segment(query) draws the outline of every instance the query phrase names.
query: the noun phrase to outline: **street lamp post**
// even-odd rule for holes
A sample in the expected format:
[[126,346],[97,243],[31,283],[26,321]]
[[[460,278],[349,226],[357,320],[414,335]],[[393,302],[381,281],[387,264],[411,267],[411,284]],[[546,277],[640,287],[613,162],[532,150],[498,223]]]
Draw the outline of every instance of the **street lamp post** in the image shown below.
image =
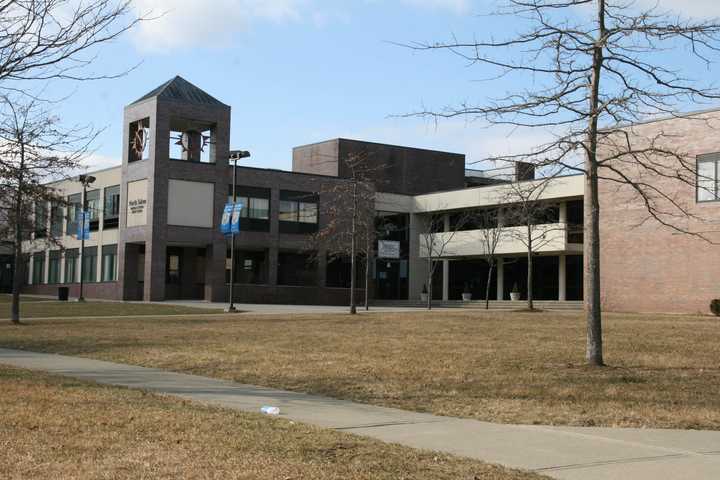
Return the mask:
[[[235,279],[235,232],[231,231],[230,247],[231,251],[230,258],[231,263],[229,289],[229,305],[225,311],[229,313],[238,311],[237,310],[234,305],[233,290]],[[230,159],[233,163],[232,201],[234,205],[237,201],[236,183],[237,185],[237,161],[251,156],[250,151],[234,150],[230,152]],[[249,209],[249,204],[244,207]]]
[[81,201],[82,207],[82,223],[80,231],[82,232],[81,236],[80,259],[80,280],[78,302],[84,302],[85,300],[83,295],[84,277],[84,270],[85,230],[85,223],[88,219],[86,218],[87,206],[87,186],[95,182],[96,178],[93,176],[84,174],[79,176],[78,180],[83,185],[82,197]]

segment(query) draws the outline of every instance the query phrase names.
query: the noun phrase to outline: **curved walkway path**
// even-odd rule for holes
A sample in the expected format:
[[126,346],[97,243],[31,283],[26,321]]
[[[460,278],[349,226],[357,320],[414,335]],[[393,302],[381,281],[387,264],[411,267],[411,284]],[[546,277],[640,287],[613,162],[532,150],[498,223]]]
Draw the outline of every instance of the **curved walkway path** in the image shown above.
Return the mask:
[[135,388],[244,411],[258,412],[263,405],[279,406],[282,418],[335,429],[418,448],[441,451],[517,468],[534,471],[560,479],[604,480],[609,479],[675,479],[694,480],[720,478],[720,431],[706,431],[527,426],[505,425],[418,413],[236,383],[204,377],[176,373],[155,369],[73,357],[5,349],[0,349],[0,364],[35,370],[111,385]]

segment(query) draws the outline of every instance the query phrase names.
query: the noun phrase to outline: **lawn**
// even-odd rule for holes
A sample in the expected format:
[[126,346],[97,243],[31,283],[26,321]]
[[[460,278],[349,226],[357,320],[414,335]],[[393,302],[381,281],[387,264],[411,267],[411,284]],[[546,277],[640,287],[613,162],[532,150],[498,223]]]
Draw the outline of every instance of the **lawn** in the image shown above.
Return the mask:
[[[202,309],[195,307],[153,304],[109,302],[97,302],[89,301],[82,303],[72,301],[62,302],[36,297],[21,297],[21,318],[64,317],[88,317],[121,316],[166,315],[220,313],[221,310]],[[11,317],[10,295],[0,295],[0,319]]]
[[0,402],[3,406],[0,425],[0,479],[103,479],[176,478],[329,479],[387,479],[412,478],[436,479],[541,480],[539,475],[515,471],[467,459],[422,451],[254,414],[242,413],[149,394],[139,391],[104,386],[14,369],[0,368]]
[[362,315],[204,316],[125,319],[118,321],[83,319],[38,320],[17,328],[5,323],[0,326],[0,346],[92,357],[234,380],[241,382],[314,393],[392,407],[507,423],[720,429],[720,323],[715,318],[653,315],[605,315],[606,361],[612,366],[596,370],[584,366],[585,325],[580,313],[535,313],[459,311],[394,313]]

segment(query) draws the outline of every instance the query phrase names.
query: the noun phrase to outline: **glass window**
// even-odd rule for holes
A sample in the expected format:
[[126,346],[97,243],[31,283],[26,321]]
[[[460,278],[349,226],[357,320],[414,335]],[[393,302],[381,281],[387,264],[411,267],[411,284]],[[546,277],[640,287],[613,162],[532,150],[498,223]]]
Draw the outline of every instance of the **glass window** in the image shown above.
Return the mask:
[[51,235],[55,238],[62,236],[63,232],[63,220],[64,220],[62,207],[54,203],[51,207]]
[[249,205],[249,212],[248,214],[250,218],[266,220],[269,219],[269,200],[264,198],[254,198],[250,197],[247,205]]
[[102,247],[102,268],[101,277],[103,282],[111,282],[117,280],[117,245],[106,245]]
[[67,222],[66,235],[77,235],[77,230],[79,214],[81,207],[82,195],[79,193],[68,196],[67,218]]
[[60,283],[60,265],[61,259],[59,250],[50,251],[49,257],[48,270],[48,284],[56,284]]
[[698,157],[697,168],[697,201],[702,202],[720,200],[720,155],[715,154],[711,155],[705,155]]
[[303,253],[280,252],[278,256],[278,279],[277,281],[279,285],[301,286],[317,286],[317,264],[315,260],[315,255]]
[[[235,255],[235,283],[244,284],[267,284],[267,279],[268,266],[267,259],[267,250],[259,251],[254,251],[236,250]],[[230,282],[230,260],[226,261],[226,283]],[[231,252],[228,249],[228,258]]]
[[65,257],[65,274],[64,283],[76,283],[78,280],[78,269],[79,249],[70,249],[66,250]]
[[280,201],[279,220],[281,221],[296,222],[298,215],[298,203],[294,201]]
[[87,210],[90,216],[90,231],[97,231],[99,227],[100,206],[100,195],[101,191],[99,189],[95,189],[87,192],[86,203],[87,201]]
[[43,238],[47,236],[47,221],[48,223],[47,208],[45,202],[38,202],[35,206],[35,238]]
[[97,282],[97,247],[85,247],[82,260],[83,264],[82,267],[82,271],[83,281],[88,283]]
[[311,203],[299,202],[299,222],[304,223],[316,224],[318,220],[318,207],[316,203]]
[[120,185],[112,186],[104,188],[103,222],[103,228],[110,228],[117,227],[118,223],[120,207]]
[[181,257],[182,249],[168,248],[167,252],[166,271],[166,283],[171,284],[181,284]]
[[33,262],[32,283],[33,285],[45,283],[44,273],[45,263],[45,253],[38,253],[33,255]]

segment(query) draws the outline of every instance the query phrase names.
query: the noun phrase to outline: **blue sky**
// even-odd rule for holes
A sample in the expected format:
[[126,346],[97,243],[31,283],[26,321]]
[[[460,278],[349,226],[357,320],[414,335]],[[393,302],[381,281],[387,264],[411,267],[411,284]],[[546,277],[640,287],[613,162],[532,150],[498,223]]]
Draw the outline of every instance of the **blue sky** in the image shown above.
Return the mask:
[[[481,102],[517,85],[505,82],[479,82],[487,73],[476,67],[469,67],[456,57],[442,52],[414,52],[391,42],[434,41],[447,40],[454,34],[461,38],[507,32],[517,28],[517,22],[475,15],[493,9],[491,0],[143,0],[135,0],[139,12],[165,13],[160,19],[148,22],[102,50],[93,70],[107,74],[141,63],[124,78],[61,87],[74,94],[61,106],[60,117],[67,123],[91,123],[104,130],[96,145],[96,155],[88,161],[94,168],[120,164],[122,107],[178,74],[232,107],[231,148],[252,150],[253,158],[246,164],[263,167],[290,169],[292,147],[336,137],[346,137],[466,153],[469,163],[493,154],[504,153],[539,142],[543,133],[490,130],[479,123],[455,119],[436,124],[418,118],[400,119],[391,116],[416,111],[424,105],[435,108],[468,100]],[[685,13],[700,15],[720,12],[715,0],[693,0]],[[678,0],[662,0],[670,8],[683,4]]]

